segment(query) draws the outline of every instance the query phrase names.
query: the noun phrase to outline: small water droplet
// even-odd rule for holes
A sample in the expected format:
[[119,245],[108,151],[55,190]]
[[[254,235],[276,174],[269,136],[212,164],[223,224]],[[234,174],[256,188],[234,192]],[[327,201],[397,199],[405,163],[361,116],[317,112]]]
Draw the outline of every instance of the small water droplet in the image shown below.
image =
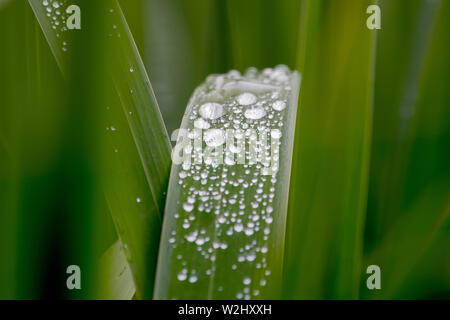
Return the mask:
[[239,232],[243,231],[244,228],[242,224],[240,223],[239,223],[234,226],[234,230],[237,232]]
[[275,139],[280,139],[282,135],[281,131],[278,129],[275,129],[271,130],[271,137]]
[[194,231],[186,236],[186,240],[189,242],[194,242],[197,238],[198,232],[196,231]]
[[179,273],[178,273],[177,277],[179,281],[183,281],[187,279],[187,271],[188,270],[184,269]]

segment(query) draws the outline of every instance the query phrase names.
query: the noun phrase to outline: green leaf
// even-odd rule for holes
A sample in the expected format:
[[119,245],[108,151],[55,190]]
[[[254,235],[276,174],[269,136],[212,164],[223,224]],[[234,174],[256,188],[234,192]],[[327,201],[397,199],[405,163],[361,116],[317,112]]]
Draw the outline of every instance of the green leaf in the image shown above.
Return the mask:
[[[72,61],[81,50],[88,50],[88,47],[78,47],[84,37],[92,36],[92,30],[96,30],[97,43],[101,43],[94,55],[102,55],[104,66],[103,82],[90,81],[91,74],[78,75],[78,81],[92,84],[98,98],[106,135],[105,144],[106,150],[102,150],[102,154],[105,158],[105,173],[106,197],[119,236],[123,244],[135,280],[138,297],[150,297],[152,292],[157,250],[159,241],[161,218],[165,200],[165,194],[170,166],[170,144],[150,82],[118,2],[114,0],[104,0],[93,3],[85,0],[73,1],[69,4],[78,4],[82,12],[82,30],[64,30],[65,20],[68,16],[64,11],[69,2],[60,2],[61,14],[57,15],[54,10],[48,17],[46,2],[35,0],[29,1],[59,65],[66,75],[74,72]],[[59,23],[54,28],[53,15]]]
[[[199,42],[193,39],[198,32],[193,32],[193,23],[199,23],[203,21],[206,14],[202,14],[203,6],[201,1],[188,2],[181,0],[151,0],[146,2],[145,11],[147,18],[145,25],[145,57],[147,69],[151,71],[149,75],[157,97],[168,131],[172,132],[179,127],[184,111],[183,107],[187,104],[189,96],[200,80],[200,61],[203,61]],[[187,15],[191,12],[195,14],[194,21],[190,22]]]
[[[411,2],[408,13],[398,4],[382,1],[382,8],[386,13],[385,24],[388,28],[399,27],[395,33],[381,33],[378,53],[376,110],[375,115],[374,148],[377,155],[373,160],[368,218],[371,224],[366,227],[367,237],[366,264],[378,264],[382,272],[382,290],[378,292],[363,291],[363,298],[427,298],[428,285],[416,286],[421,281],[434,284],[431,291],[435,294],[449,292],[449,272],[431,272],[420,277],[420,267],[430,256],[434,258],[425,264],[446,266],[445,257],[450,249],[449,242],[437,243],[443,238],[448,238],[449,192],[450,172],[449,168],[450,154],[448,147],[450,132],[448,125],[450,97],[448,88],[449,72],[446,62],[450,58],[446,38],[449,27],[448,15],[450,11],[450,4],[446,1]],[[403,13],[405,18],[399,26],[398,13]],[[393,76],[392,67],[393,61],[399,70]],[[388,111],[391,115],[388,120],[385,116]],[[387,80],[391,86],[386,87]]]
[[181,128],[188,131],[178,131],[178,141],[173,153],[174,164],[172,168],[159,257],[155,293],[156,299],[225,299],[280,298],[288,192],[294,131],[300,78],[298,72],[290,72],[284,65],[273,69],[266,69],[259,73],[254,69],[249,69],[243,77],[236,70],[224,75],[210,76],[194,93],[187,107]]
[[100,269],[99,273],[101,276],[98,284],[102,289],[99,298],[106,300],[131,300],[135,293],[135,288],[131,271],[123,251],[123,247],[121,242],[118,239],[103,255],[100,262]]
[[296,66],[297,41],[299,29],[300,1],[296,0],[248,0],[244,1],[238,0],[231,0],[227,2],[231,39],[232,39],[230,47],[232,48],[234,69],[243,70],[252,66],[262,68],[279,64],[285,64],[292,68]]
[[300,95],[290,192],[285,264],[284,297],[289,299],[358,298],[362,252],[372,120],[372,98],[373,92],[375,33],[366,27],[366,9],[373,1],[327,1],[307,0],[302,2],[302,28],[300,36],[298,63],[303,76],[303,87]]

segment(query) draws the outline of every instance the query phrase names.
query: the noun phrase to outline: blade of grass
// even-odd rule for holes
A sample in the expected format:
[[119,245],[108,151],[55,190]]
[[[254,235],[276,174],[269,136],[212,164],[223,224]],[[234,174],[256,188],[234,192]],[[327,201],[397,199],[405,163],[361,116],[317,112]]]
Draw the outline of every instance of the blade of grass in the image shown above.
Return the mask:
[[366,28],[366,9],[373,1],[306,1],[301,6],[304,21],[302,25],[299,62],[299,68],[303,75],[303,87],[300,96],[289,203],[284,286],[285,298],[296,299],[346,298],[351,299],[358,297],[359,283],[361,269],[363,230],[366,203],[372,116],[372,96],[375,38],[375,32]]
[[[391,299],[396,298],[397,292],[403,288],[401,287],[409,284],[405,282],[413,269],[432,246],[435,239],[443,235],[444,227],[449,224],[450,202],[450,194],[448,186],[449,173],[447,172],[442,180],[436,181],[432,181],[424,191],[422,195],[417,198],[416,202],[412,204],[411,208],[407,213],[408,219],[400,219],[390,228],[386,235],[369,257],[367,257],[366,264],[370,265],[374,264],[380,266],[382,273],[382,290],[373,292],[366,289],[362,291],[364,294],[364,298]],[[412,298],[415,293],[409,291],[404,298]],[[448,290],[449,286],[443,286],[442,291]],[[444,253],[445,245],[439,250]],[[415,281],[413,278],[408,281]]]
[[234,68],[242,70],[252,66],[262,68],[278,64],[284,64],[292,68],[296,67],[296,45],[298,34],[299,9],[300,1],[296,0],[280,0],[276,1],[268,0],[247,0],[245,1],[235,0],[226,1],[227,5],[231,37],[231,46],[233,53],[233,58]]
[[[106,162],[110,169],[107,174],[107,180],[110,187],[106,190],[111,213],[119,235],[124,245],[136,285],[138,297],[150,297],[153,286],[153,275],[159,238],[160,226],[170,163],[170,144],[153,91],[133,39],[118,3],[114,0],[103,0],[95,4],[100,8],[101,18],[105,21],[104,36],[98,41],[104,41],[108,44],[104,47],[106,65],[112,80],[111,84],[106,81],[103,91],[98,92],[104,96],[104,110],[111,109],[111,114],[106,115],[111,135],[107,139],[114,147],[109,150],[118,156]],[[46,16],[46,7],[41,1],[29,0],[37,18],[59,65],[65,74],[70,67],[70,47],[77,44],[71,42],[77,31],[53,29],[51,17]],[[79,5],[85,15],[89,14],[90,2],[79,0],[70,3]],[[82,29],[97,28],[85,18]],[[62,27],[66,16],[63,14],[58,21]],[[69,3],[60,1],[60,8],[65,8]],[[115,126],[120,127],[116,132]]]
[[99,286],[102,287],[102,292],[101,299],[114,300],[131,300],[135,293],[135,288],[131,272],[123,250],[123,246],[118,239],[103,255],[100,262],[100,273],[101,277],[99,282]]
[[[181,127],[195,135],[191,164],[191,155],[192,141],[178,134],[179,142],[173,151],[176,156],[181,149],[189,153],[182,163],[175,161],[172,168],[159,257],[155,293],[156,299],[259,299],[280,297],[284,244],[285,224],[295,118],[300,78],[297,72],[292,72],[281,66],[258,73],[253,69],[249,69],[244,77],[234,70],[225,75],[211,76],[194,93],[187,108]],[[258,145],[265,155],[279,159],[279,163],[272,166],[279,168],[278,172],[267,170],[267,158],[251,158],[252,149],[250,141],[263,141],[262,133],[269,135],[269,150],[262,144]],[[225,132],[227,128],[237,130],[238,146],[225,145]],[[217,157],[210,153],[207,147],[217,147]],[[193,127],[209,129],[203,132],[192,131]],[[233,133],[229,131],[228,139],[234,145]],[[236,158],[233,151],[245,158]],[[239,131],[249,135],[240,137]],[[204,161],[197,162],[202,155]],[[281,136],[278,145],[276,139]]]
[[[197,84],[199,64],[197,57],[198,46],[192,40],[193,34],[191,24],[188,20],[181,0],[168,1],[162,0],[150,0],[145,7],[148,18],[145,25],[145,56],[150,78],[169,132],[178,128],[184,111],[180,106],[186,106],[189,96]],[[189,3],[188,9],[198,13],[199,1]],[[202,16],[196,16],[196,20],[202,20]]]
[[383,236],[383,234],[398,217],[401,211],[407,166],[404,164],[409,160],[411,143],[414,138],[415,132],[411,132],[411,118],[415,108],[417,99],[420,93],[419,87],[426,57],[429,50],[437,12],[440,1],[411,1],[406,9],[400,2],[392,1],[380,1],[380,7],[383,13],[383,28],[379,34],[379,45],[377,49],[377,63],[375,89],[374,116],[373,155],[371,165],[368,207],[368,220],[366,226],[366,236],[367,251],[370,251]]

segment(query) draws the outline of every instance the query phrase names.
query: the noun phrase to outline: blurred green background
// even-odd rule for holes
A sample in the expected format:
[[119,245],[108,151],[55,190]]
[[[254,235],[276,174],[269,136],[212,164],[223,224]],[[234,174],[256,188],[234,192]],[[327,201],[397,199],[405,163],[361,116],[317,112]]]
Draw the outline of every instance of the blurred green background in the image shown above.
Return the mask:
[[[130,265],[143,287],[140,297],[151,298],[168,164],[161,123],[146,112],[148,105],[159,108],[169,134],[180,125],[189,96],[208,74],[284,64],[303,73],[296,132],[287,230],[286,231],[284,299],[431,299],[450,298],[450,0],[124,0],[119,2],[127,22],[118,25],[120,31],[111,35],[125,40],[107,40],[117,18],[108,16],[106,8],[115,7],[116,1],[59,1],[61,9],[73,2],[77,2],[82,10],[82,29],[72,32],[67,47],[69,52],[59,57],[27,0],[0,0],[0,299],[72,298],[72,299],[103,298],[109,296],[101,289],[104,275],[99,259],[136,217],[144,216],[135,234],[125,234],[133,245],[130,255],[144,255]],[[127,77],[124,60],[137,68],[141,63],[131,48],[133,38],[146,70],[138,70],[144,80],[148,72],[148,87],[136,85],[139,95],[130,95],[128,89],[136,78]],[[66,290],[66,266],[80,265],[83,275],[83,290]],[[377,3],[381,9],[381,30],[367,30],[367,6]],[[380,265],[382,290],[368,290],[366,269],[371,264]],[[136,130],[142,130],[142,137],[155,135],[162,138],[160,146],[146,144],[147,139],[136,142]],[[141,162],[143,149],[158,155],[145,159],[160,169],[149,173]],[[161,184],[147,185],[146,175],[161,175]],[[130,115],[138,115],[135,125],[130,125]],[[111,131],[125,132],[117,138]],[[138,206],[141,198],[147,207]]]

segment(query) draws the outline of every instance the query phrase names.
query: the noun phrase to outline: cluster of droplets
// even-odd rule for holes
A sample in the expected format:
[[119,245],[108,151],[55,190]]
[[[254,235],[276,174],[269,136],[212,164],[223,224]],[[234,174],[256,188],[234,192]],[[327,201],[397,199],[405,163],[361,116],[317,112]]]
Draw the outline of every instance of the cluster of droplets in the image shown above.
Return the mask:
[[[227,74],[210,76],[191,100],[188,129],[202,129],[203,144],[197,146],[187,145],[184,150],[193,157],[182,163],[177,172],[177,181],[180,188],[180,201],[175,207],[177,212],[167,212],[175,217],[175,223],[170,231],[168,241],[178,262],[178,269],[174,270],[179,285],[191,285],[197,283],[210,283],[210,279],[214,276],[216,285],[212,290],[212,296],[217,297],[229,298],[229,293],[224,293],[224,289],[231,281],[237,281],[243,289],[236,293],[234,298],[243,299],[257,298],[267,284],[271,274],[268,257],[271,253],[270,239],[274,221],[274,202],[277,179],[276,170],[270,174],[265,173],[268,167],[267,159],[278,154],[271,154],[273,145],[261,143],[257,135],[265,134],[280,141],[283,136],[285,111],[290,93],[290,70],[284,66],[279,66],[273,69],[264,69],[261,73],[252,67],[243,75],[234,70]],[[240,153],[248,157],[251,152],[246,144],[232,144],[225,150],[223,163],[214,162],[205,152],[205,146],[212,148],[212,159],[226,146],[226,129],[234,129],[236,141],[255,141],[257,155],[256,161],[237,164],[235,155]],[[194,247],[194,255],[190,249],[188,257],[184,255],[186,246]],[[189,138],[197,138],[198,130],[192,130]],[[230,257],[236,257],[236,261],[230,261]]]
[[66,20],[68,16],[66,12],[66,8],[69,4],[67,0],[42,0],[42,4],[45,8],[46,14],[50,22],[51,27],[55,32],[56,37],[60,43],[61,50],[65,53],[68,49],[67,40],[64,40],[63,33],[67,31]]

